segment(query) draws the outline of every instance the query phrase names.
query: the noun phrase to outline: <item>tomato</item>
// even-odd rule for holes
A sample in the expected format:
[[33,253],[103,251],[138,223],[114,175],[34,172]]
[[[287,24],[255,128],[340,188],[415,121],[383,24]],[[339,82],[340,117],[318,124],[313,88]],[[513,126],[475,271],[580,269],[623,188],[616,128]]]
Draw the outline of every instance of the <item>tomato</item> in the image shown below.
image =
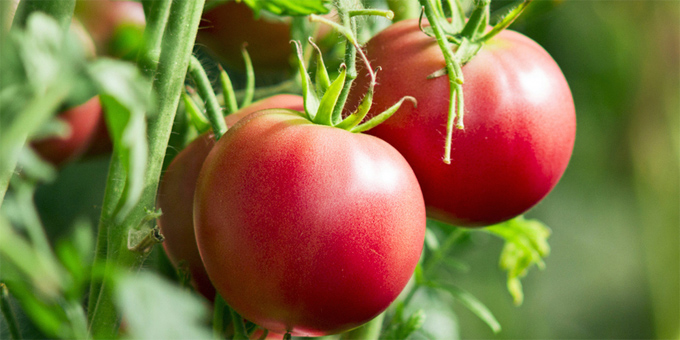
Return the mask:
[[69,129],[67,136],[63,137],[51,137],[44,139],[38,140],[32,143],[34,150],[44,159],[58,166],[81,155],[87,148],[96,131],[96,127],[103,119],[101,103],[98,96],[96,96],[82,104],[64,111],[60,113],[57,117],[68,125]]
[[240,48],[244,43],[248,43],[247,48],[256,72],[269,72],[290,69],[289,57],[291,53],[290,36],[290,22],[281,20],[277,21],[263,17],[255,20],[253,11],[245,4],[231,1],[216,7],[204,13],[202,22],[197,37],[197,43],[204,45],[229,67],[244,70],[244,63]]
[[273,332],[305,336],[317,336],[341,332],[365,323],[386,309],[402,290],[413,272],[422,250],[425,228],[425,207],[417,180],[404,158],[390,145],[375,137],[311,123],[297,111],[273,109],[256,112],[242,119],[219,140],[203,164],[195,192],[194,215],[196,237],[201,257],[212,282],[228,304],[245,318]]
[[92,37],[98,50],[98,54],[132,58],[137,56],[132,52],[135,52],[141,42],[143,32],[145,25],[145,14],[141,3],[132,1],[96,0],[98,1],[78,1],[75,11],[77,16],[86,28]]
[[[205,159],[215,143],[212,135],[207,133],[200,136],[191,143],[174,158],[165,172],[158,191],[157,206],[164,212],[157,222],[165,238],[163,246],[171,262],[176,266],[181,266],[185,265],[192,277],[194,287],[203,295],[211,301],[214,297],[215,291],[206,273],[197,248],[194,234],[193,217],[193,196],[200,169]],[[295,95],[277,95],[256,102],[226,117],[227,126],[232,126],[241,118],[253,112],[270,108],[285,108],[295,110],[303,110],[303,98]]]
[[[420,31],[417,20],[406,20],[390,26],[372,38],[364,47],[374,67],[383,67],[377,78],[372,114],[380,112],[403,96],[408,95],[417,98],[417,107],[403,105],[388,121],[367,132],[387,141],[402,153],[412,167],[422,188],[429,216],[460,226],[480,226],[494,224],[522,214],[546,196],[559,180],[566,168],[572,152],[575,136],[575,111],[570,89],[559,67],[546,51],[529,38],[516,32],[505,30],[489,41],[476,56],[462,68],[465,82],[463,88],[465,105],[464,130],[454,130],[450,165],[443,163],[449,96],[448,76],[427,79],[428,75],[445,67],[444,58],[435,40]],[[360,93],[368,85],[365,72],[357,77],[356,92],[351,94],[349,108],[357,105]]]

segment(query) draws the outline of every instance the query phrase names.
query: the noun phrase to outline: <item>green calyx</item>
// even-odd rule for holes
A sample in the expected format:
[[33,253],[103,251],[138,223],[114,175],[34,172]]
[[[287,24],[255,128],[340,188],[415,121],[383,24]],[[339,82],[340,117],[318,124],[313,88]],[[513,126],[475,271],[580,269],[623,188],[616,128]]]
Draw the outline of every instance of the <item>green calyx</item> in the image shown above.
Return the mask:
[[[510,25],[523,11],[532,0],[525,0],[512,10],[491,29],[487,31],[490,15],[490,0],[475,0],[475,7],[467,21],[464,15],[459,0],[454,1],[455,5],[450,1],[420,0],[423,9],[420,19],[420,28],[427,35],[435,38],[443,54],[446,64],[444,68],[429,75],[428,79],[436,78],[444,75],[448,75],[450,85],[448,117],[446,127],[445,147],[443,161],[449,165],[451,161],[451,149],[453,128],[464,129],[464,99],[462,86],[464,82],[462,66],[473,58],[481,49],[485,43]],[[450,20],[445,17],[442,2],[447,3],[452,14]],[[426,27],[422,26],[423,13],[427,18],[431,26]]]
[[[301,42],[293,41],[297,50],[298,66],[302,82],[302,90],[306,118],[315,124],[335,127],[356,133],[366,131],[376,126],[386,120],[399,109],[405,100],[409,100],[416,104],[415,98],[406,96],[385,111],[363,122],[371,108],[376,80],[376,75],[356,39],[351,29],[316,15],[311,15],[311,20],[321,22],[331,26],[344,36],[350,45],[354,47],[368,71],[371,80],[367,91],[356,110],[343,118],[339,113],[343,111],[347,92],[353,78],[348,78],[348,70],[346,65],[342,63],[340,72],[335,79],[331,81],[319,49],[310,38],[309,42],[317,51],[316,74],[316,84],[313,83],[307,71],[304,60]],[[353,15],[375,15],[375,13],[358,11]],[[382,16],[390,17],[391,12],[379,11]]]

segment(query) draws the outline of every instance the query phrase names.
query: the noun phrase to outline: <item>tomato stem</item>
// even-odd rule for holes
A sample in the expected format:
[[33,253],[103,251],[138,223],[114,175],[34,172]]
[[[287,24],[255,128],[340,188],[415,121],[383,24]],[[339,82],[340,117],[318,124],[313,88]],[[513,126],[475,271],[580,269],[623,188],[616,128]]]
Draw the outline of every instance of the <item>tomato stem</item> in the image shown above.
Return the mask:
[[252,62],[248,52],[247,53],[246,46],[248,44],[244,44],[241,49],[242,55],[244,60],[246,72],[246,83],[244,96],[242,102],[240,106],[242,108],[247,106],[251,104],[252,102],[255,89],[255,75]]
[[162,39],[169,16],[171,0],[159,0],[157,1],[144,1],[145,14],[147,23],[145,27],[142,47],[137,58],[141,70],[148,78],[153,79],[158,66],[161,50]]
[[225,108],[226,114],[230,114],[238,110],[238,105],[232,83],[230,77],[222,67],[222,66],[218,64],[219,71],[220,75],[219,77],[222,89],[223,99],[225,104]]
[[450,102],[446,130],[445,148],[444,153],[443,162],[447,164],[451,164],[451,149],[454,118],[458,118],[456,127],[460,129],[464,128],[463,119],[464,108],[463,91],[462,89],[463,77],[462,69],[459,62],[456,58],[440,24],[430,0],[420,0],[427,18],[432,28],[443,55],[446,62],[446,68],[449,80],[450,87],[449,98]]
[[225,303],[226,308],[229,308],[230,313],[232,321],[234,328],[234,335],[233,340],[248,340],[249,338],[246,331],[245,326],[243,319],[235,310],[230,307]]
[[225,309],[229,308],[224,300],[219,293],[216,293],[214,302],[213,315],[213,334],[216,339],[225,339],[225,330],[227,323],[230,323],[231,315],[230,313],[225,313]]
[[395,15],[393,11],[389,10],[373,9],[355,9],[347,11],[350,17],[366,15],[364,16],[379,16],[384,17],[390,20],[392,20],[393,19]]
[[206,103],[206,111],[210,122],[213,128],[213,131],[216,141],[227,131],[227,126],[224,119],[223,110],[218,102],[211,84],[200,62],[196,57],[192,56],[190,59],[190,63],[188,71],[192,78],[196,84],[198,92],[201,97]]
[[[149,155],[144,174],[144,185],[139,201],[121,223],[115,222],[113,212],[117,204],[122,198],[121,193],[126,185],[124,179],[127,174],[120,157],[112,157],[102,208],[95,255],[95,265],[105,264],[105,277],[122,268],[129,270],[139,268],[149,254],[141,254],[127,250],[127,237],[130,226],[134,226],[147,215],[146,208],[155,207],[155,201],[164,158],[188,67],[203,8],[204,0],[194,1],[167,1],[162,3],[170,6],[168,19],[162,34],[158,36],[162,41],[158,68],[153,79],[153,90],[156,94],[156,112],[149,117],[147,134],[149,142]],[[91,284],[88,314],[91,333],[101,338],[115,338],[118,324],[118,316],[113,301],[112,290],[107,287],[113,283],[93,279]],[[155,25],[158,23],[148,22],[147,25]]]
[[510,26],[519,16],[533,0],[525,0],[511,11],[501,20],[487,33],[481,37],[476,40],[476,42],[483,43],[487,41],[492,38],[503,30]]
[[393,21],[395,22],[407,19],[419,17],[418,16],[420,12],[420,7],[417,2],[412,1],[394,0],[387,0],[387,4],[390,10],[394,12],[394,17]]
[[194,126],[199,133],[202,133],[210,129],[210,124],[206,117],[202,114],[197,104],[192,97],[192,96],[187,93],[190,90],[186,89],[188,90],[182,93],[182,97],[185,109],[188,114],[190,123]]

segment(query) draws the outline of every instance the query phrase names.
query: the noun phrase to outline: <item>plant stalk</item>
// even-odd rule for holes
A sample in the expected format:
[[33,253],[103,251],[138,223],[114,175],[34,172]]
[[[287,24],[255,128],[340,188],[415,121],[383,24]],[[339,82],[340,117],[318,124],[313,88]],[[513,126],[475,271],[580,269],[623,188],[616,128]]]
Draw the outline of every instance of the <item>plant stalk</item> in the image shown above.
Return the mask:
[[227,127],[222,109],[218,102],[211,84],[200,62],[197,58],[192,56],[189,65],[188,72],[196,84],[198,93],[205,103],[206,110],[208,118],[212,126],[215,140],[218,140],[227,131]]
[[439,46],[446,62],[446,68],[449,80],[450,88],[450,101],[448,117],[446,128],[445,149],[443,160],[445,164],[450,164],[451,160],[450,156],[451,150],[454,117],[458,117],[457,128],[462,129],[463,125],[462,117],[464,112],[462,82],[463,84],[463,74],[459,63],[455,57],[450,44],[447,39],[444,32],[437,19],[437,15],[430,0],[419,0],[424,9],[425,14],[432,28]]
[[[149,156],[145,176],[144,190],[139,202],[122,223],[118,224],[113,223],[113,212],[122,192],[125,174],[118,158],[114,156],[110,169],[100,222],[96,256],[96,263],[106,262],[106,271],[109,275],[118,269],[135,270],[149,254],[130,251],[127,246],[128,230],[135,226],[148,214],[147,209],[152,211],[155,206],[155,199],[164,157],[192,51],[205,0],[185,1],[172,1],[166,27],[162,36],[161,49],[157,71],[154,77],[153,88],[156,95],[156,112],[149,119],[147,132],[149,141]],[[99,283],[93,282],[90,299],[95,301],[88,312],[91,334],[103,338],[115,338],[117,329],[118,321],[109,280]]]
[[156,70],[158,65],[160,56],[162,39],[168,19],[172,0],[144,0],[144,6],[149,9],[145,13],[147,19],[147,23],[144,32],[144,44],[138,57],[138,63],[142,71],[148,78],[153,79]]

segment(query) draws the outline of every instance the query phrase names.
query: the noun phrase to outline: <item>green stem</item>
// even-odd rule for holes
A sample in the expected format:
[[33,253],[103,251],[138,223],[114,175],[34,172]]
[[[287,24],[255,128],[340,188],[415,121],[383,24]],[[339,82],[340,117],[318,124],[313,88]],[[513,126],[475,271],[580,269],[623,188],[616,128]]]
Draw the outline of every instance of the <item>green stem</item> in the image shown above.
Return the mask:
[[382,328],[385,312],[383,312],[367,323],[359,327],[348,332],[344,333],[340,336],[340,340],[362,339],[363,340],[378,340],[380,336]]
[[244,60],[246,72],[246,85],[244,91],[244,96],[241,103],[240,107],[242,108],[248,106],[252,103],[253,98],[255,89],[255,74],[253,66],[252,61],[244,45],[242,48],[242,55]]
[[387,4],[390,10],[394,13],[394,17],[393,21],[395,22],[407,19],[417,18],[419,16],[421,9],[419,5],[416,1],[392,0],[387,0]]
[[[339,123],[342,117],[342,111],[345,105],[352,83],[357,76],[356,65],[356,60],[357,50],[356,48],[357,42],[348,40],[348,43],[346,44],[344,61],[346,67],[346,76],[342,90],[334,108],[332,116],[333,125]],[[343,6],[347,3],[344,1],[339,1],[337,8],[339,18],[343,27],[351,32],[351,37],[356,37],[356,29],[355,22],[349,14],[350,9]]]
[[199,95],[206,102],[206,110],[208,118],[212,126],[215,139],[218,140],[227,130],[227,126],[224,117],[222,109],[219,104],[211,84],[200,62],[196,57],[192,56],[190,59],[190,64],[188,70],[189,74],[196,84]]
[[238,105],[232,83],[230,77],[222,67],[222,66],[218,64],[220,75],[219,77],[222,89],[223,100],[225,104],[226,114],[232,114],[238,110]]
[[464,27],[461,33],[461,36],[466,37],[470,40],[474,40],[477,33],[481,27],[482,33],[486,27],[488,23],[488,17],[490,2],[490,0],[478,0],[478,4],[473,11],[467,23]]
[[225,304],[229,309],[232,320],[234,327],[234,333],[233,340],[248,340],[248,338],[243,319],[237,312],[227,305]]
[[41,0],[22,0],[19,5],[16,12],[13,23],[13,27],[25,27],[27,20],[31,13],[38,11],[45,13],[57,20],[62,28],[66,29],[70,26],[75,6],[76,0],[53,0],[49,1]]
[[10,334],[10,339],[14,340],[22,338],[18,325],[17,319],[9,301],[9,293],[7,288],[4,283],[0,283],[0,309],[6,321],[7,326]]
[[[122,223],[118,224],[112,223],[114,217],[112,213],[119,199],[124,183],[120,179],[125,177],[125,172],[117,156],[112,159],[99,227],[99,233],[95,262],[107,264],[106,272],[110,274],[117,268],[137,269],[149,254],[130,251],[127,243],[128,231],[131,226],[136,226],[147,214],[147,209],[155,208],[155,199],[163,161],[189,62],[203,7],[204,0],[186,1],[172,1],[168,20],[163,37],[162,45],[158,66],[153,85],[156,95],[156,104],[157,112],[150,117],[148,123],[149,155],[144,180],[144,189],[139,202]],[[111,290],[106,287],[112,283],[106,280],[97,284],[93,279],[93,288],[90,293],[90,299],[95,301],[89,311],[91,333],[102,338],[114,338],[118,322]]]
[[146,19],[146,24],[144,32],[144,42],[143,46],[138,57],[138,63],[142,71],[148,78],[153,79],[156,70],[159,62],[162,40],[165,29],[168,19],[172,2],[171,0],[144,0],[144,7],[149,9],[145,11]]
[[218,293],[215,297],[213,313],[213,334],[216,339],[225,339],[225,328],[226,326],[225,321],[225,317],[230,317],[230,315],[225,315],[225,309],[229,308],[223,298]]
[[452,140],[454,117],[458,117],[457,128],[463,129],[463,118],[464,106],[462,85],[463,83],[463,76],[460,64],[455,58],[454,54],[446,36],[437,19],[436,13],[430,0],[420,0],[421,5],[424,7],[425,14],[432,28],[439,46],[443,54],[446,64],[446,68],[449,80],[450,88],[450,101],[446,130],[445,149],[443,162],[450,165],[451,159],[450,157]]
[[522,13],[532,0],[526,0],[518,6],[509,13],[500,21],[487,33],[476,41],[479,42],[485,42],[492,38],[503,30],[511,25],[514,20],[518,18],[521,13]]
[[355,10],[349,10],[348,13],[350,17],[359,16],[379,16],[384,17],[390,20],[394,19],[395,15],[393,11],[389,10],[375,9],[357,9]]

